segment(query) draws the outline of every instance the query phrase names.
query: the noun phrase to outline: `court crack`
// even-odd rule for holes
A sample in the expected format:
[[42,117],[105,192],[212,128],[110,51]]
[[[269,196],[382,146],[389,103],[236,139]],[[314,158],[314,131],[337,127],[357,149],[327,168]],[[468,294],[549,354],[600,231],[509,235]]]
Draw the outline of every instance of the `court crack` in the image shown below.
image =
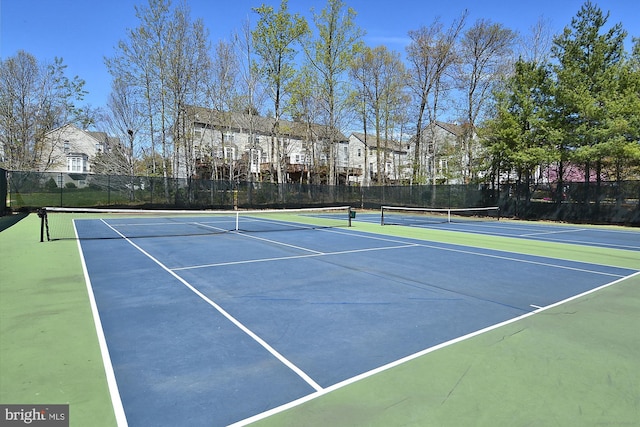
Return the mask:
[[522,332],[528,328],[522,328],[508,335],[503,335],[502,338],[494,343],[495,344],[499,343],[503,341],[508,338],[510,338]]
[[410,399],[410,397],[406,397],[406,398],[400,400],[394,403],[389,405],[384,408],[385,411],[391,408],[401,404],[405,402]]
[[451,396],[462,381],[470,370],[472,366],[473,365],[469,365],[468,367],[451,389],[447,395],[441,403],[441,405],[444,405],[449,398]]

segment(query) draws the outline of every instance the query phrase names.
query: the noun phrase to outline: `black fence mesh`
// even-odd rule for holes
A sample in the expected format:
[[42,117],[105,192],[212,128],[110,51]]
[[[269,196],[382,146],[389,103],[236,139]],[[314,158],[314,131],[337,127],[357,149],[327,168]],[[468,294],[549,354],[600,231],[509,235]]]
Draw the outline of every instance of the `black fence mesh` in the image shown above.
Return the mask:
[[140,177],[55,173],[7,172],[11,210],[32,210],[43,206],[70,207],[118,207],[196,209],[236,209],[293,208],[349,205],[355,208],[378,209],[383,205],[443,208],[456,208],[500,206],[501,216],[532,220],[542,219],[572,222],[640,225],[640,181],[586,183],[566,183],[559,189],[553,184],[531,186],[508,184],[495,188],[479,185],[374,186],[370,187],[313,185],[296,183],[280,184],[261,182],[240,182],[187,179],[173,179],[158,177]]
[[8,202],[7,197],[8,191],[7,170],[0,168],[0,200],[3,200],[0,204],[0,216],[6,215],[7,211],[7,204]]

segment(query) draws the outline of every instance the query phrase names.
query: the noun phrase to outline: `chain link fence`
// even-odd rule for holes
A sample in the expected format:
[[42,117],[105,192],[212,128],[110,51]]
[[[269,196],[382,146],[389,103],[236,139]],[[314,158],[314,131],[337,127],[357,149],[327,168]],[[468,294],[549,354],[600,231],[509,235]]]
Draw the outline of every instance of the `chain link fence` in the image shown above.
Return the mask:
[[582,223],[640,225],[640,181],[585,183],[566,183],[560,188],[553,184],[529,186],[514,184],[506,184],[496,188],[480,185],[373,186],[369,187],[312,185],[300,183],[279,184],[262,182],[242,182],[101,175],[10,171],[4,175],[8,177],[8,202],[11,210],[33,210],[44,206],[77,207],[115,207],[201,209],[247,209],[315,207],[349,205],[355,208],[378,209],[383,205],[442,208],[459,208],[500,206],[501,216],[530,220],[549,220]]

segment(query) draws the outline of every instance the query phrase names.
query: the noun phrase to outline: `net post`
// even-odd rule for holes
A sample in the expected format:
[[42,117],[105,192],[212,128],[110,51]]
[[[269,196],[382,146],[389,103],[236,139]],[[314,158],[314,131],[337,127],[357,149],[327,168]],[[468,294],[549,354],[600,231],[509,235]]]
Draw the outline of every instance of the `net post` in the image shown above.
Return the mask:
[[40,242],[44,242],[44,238],[47,219],[46,208],[39,208],[37,212],[38,217],[41,219],[40,224]]
[[348,206],[348,213],[347,211],[348,217],[348,227],[351,227],[352,225],[352,210],[351,206]]
[[239,231],[239,211],[236,211],[235,214],[235,230],[236,232]]
[[381,221],[380,225],[383,226],[384,224],[384,206],[381,206]]
[[447,221],[449,223],[451,223],[451,209],[447,209],[447,218],[448,216]]

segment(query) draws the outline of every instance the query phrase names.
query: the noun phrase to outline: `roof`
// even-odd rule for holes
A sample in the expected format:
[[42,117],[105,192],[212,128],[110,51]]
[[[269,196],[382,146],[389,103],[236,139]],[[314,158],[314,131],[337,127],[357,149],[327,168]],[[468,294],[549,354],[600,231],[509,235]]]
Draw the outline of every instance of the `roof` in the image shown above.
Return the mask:
[[71,123],[69,123],[47,132],[47,135],[57,134],[61,135],[66,129],[71,129],[77,132],[83,133],[94,140],[99,143],[104,143],[108,146],[119,143],[120,142],[119,138],[114,137],[110,136],[105,132],[91,131],[84,130]]
[[70,129],[73,131],[80,132],[85,134],[98,141],[98,138],[90,132],[82,129],[71,123],[67,123],[57,128],[51,130],[45,133],[47,134],[44,135],[50,135],[54,134],[58,135],[63,133],[66,129]]
[[462,136],[464,133],[464,126],[453,123],[448,123],[437,121],[434,122],[435,126],[436,126],[441,128],[457,137]]
[[[352,135],[368,147],[375,148],[378,146],[378,141],[374,134],[367,134],[366,143],[365,142],[365,134],[360,132],[352,132],[351,136]],[[386,145],[388,150],[392,150],[404,152],[405,150],[402,149],[402,143],[394,140],[380,140],[380,144],[383,146]]]
[[[234,112],[226,112],[200,107],[188,107],[193,119],[193,123],[198,123],[204,126],[219,129],[227,129],[246,133],[252,127],[254,132],[263,135],[271,135],[275,119],[271,117],[266,117]],[[294,138],[304,140],[308,138],[308,129],[311,133],[311,138],[324,139],[328,139],[332,136],[334,141],[347,141],[347,138],[339,130],[325,125],[313,124],[309,126],[305,122],[291,121],[280,119],[279,124],[279,131],[280,135]]]
[[[441,129],[457,138],[463,136],[467,127],[467,125],[465,124],[460,125],[456,123],[449,123],[438,121],[434,121],[423,127],[423,135],[422,139],[426,138],[425,137],[425,131],[430,128],[437,128]],[[415,142],[416,134],[410,138],[409,142]]]

